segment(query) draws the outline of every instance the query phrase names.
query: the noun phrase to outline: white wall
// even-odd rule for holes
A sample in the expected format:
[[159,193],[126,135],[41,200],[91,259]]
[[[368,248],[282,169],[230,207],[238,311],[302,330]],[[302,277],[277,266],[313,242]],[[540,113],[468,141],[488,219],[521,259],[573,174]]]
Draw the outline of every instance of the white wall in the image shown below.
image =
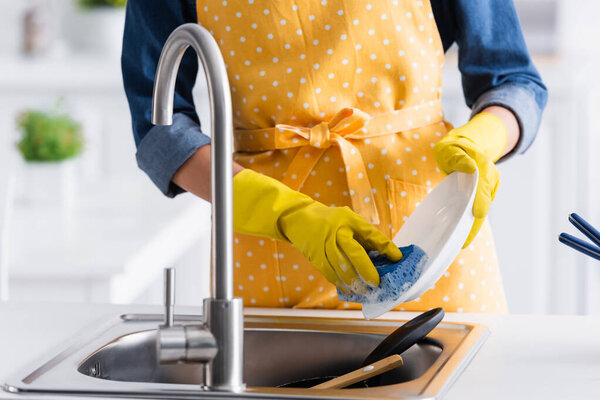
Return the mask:
[[[20,1],[0,0],[0,173],[0,184],[4,187],[7,180],[5,173],[11,170],[21,179],[27,172],[15,148],[17,137],[15,118],[20,111],[32,108],[51,109],[60,96],[64,101],[66,110],[82,124],[86,142],[84,152],[77,162],[76,180],[77,184],[76,205],[67,209],[56,207],[26,206],[21,199],[31,190],[19,181],[11,227],[5,235],[0,229],[1,260],[9,266],[9,289],[10,300],[25,301],[162,302],[161,267],[173,266],[178,268],[178,304],[201,304],[199,299],[207,296],[209,283],[208,258],[210,253],[207,226],[208,216],[206,203],[186,195],[174,200],[165,199],[137,167],[128,107],[122,88],[119,58],[120,32],[112,50],[72,48],[67,27],[71,4],[68,0]],[[21,55],[21,23],[25,10],[32,4],[48,4],[50,32],[56,40],[49,52],[41,56],[25,57]],[[199,96],[199,113],[204,121],[208,118],[208,108],[202,103],[206,96]],[[205,83],[200,78],[196,92],[204,91]],[[91,35],[104,36],[90,25]],[[2,189],[0,207],[3,211],[5,193]],[[8,292],[0,290],[0,297]]]
[[[600,25],[591,20],[600,12],[600,2],[593,0],[580,0],[559,2],[531,0],[517,2],[527,40],[531,49],[536,50],[534,61],[549,91],[549,100],[536,141],[525,155],[515,157],[499,165],[502,176],[502,183],[490,214],[510,310],[519,313],[541,313],[580,314],[600,312],[600,263],[580,254],[558,242],[558,234],[564,231],[581,236],[568,222],[568,213],[577,212],[596,226],[600,226],[600,197],[599,180],[600,160],[597,155],[600,139],[596,126],[600,72],[600,50],[596,38],[600,37]],[[446,64],[444,101],[447,118],[456,125],[465,121],[470,111],[465,107],[459,84],[459,73],[456,67],[456,57],[450,55]]]

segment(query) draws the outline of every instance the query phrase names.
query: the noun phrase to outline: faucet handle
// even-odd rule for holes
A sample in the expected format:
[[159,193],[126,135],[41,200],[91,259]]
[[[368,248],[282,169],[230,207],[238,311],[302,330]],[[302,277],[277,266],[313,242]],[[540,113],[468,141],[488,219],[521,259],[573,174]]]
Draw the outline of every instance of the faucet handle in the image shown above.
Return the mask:
[[156,352],[157,350],[157,361],[161,364],[171,364],[180,362],[201,363],[205,363],[213,359],[217,353],[217,344],[215,339],[211,332],[207,330],[205,326],[201,325],[174,325],[174,318],[175,288],[175,268],[164,268],[164,305],[165,309],[164,324],[160,326],[157,331]]
[[174,324],[174,316],[175,294],[175,268],[164,268],[164,302],[165,312],[164,327],[172,327]]

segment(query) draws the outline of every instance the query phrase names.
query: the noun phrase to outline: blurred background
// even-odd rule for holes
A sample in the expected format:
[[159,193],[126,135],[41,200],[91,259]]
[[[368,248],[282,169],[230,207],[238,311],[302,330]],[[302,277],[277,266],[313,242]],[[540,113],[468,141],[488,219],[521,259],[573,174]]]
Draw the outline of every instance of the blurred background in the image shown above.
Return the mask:
[[[128,107],[122,87],[119,57],[124,17],[123,0],[0,0],[0,296],[1,300],[124,303],[161,303],[162,268],[169,265],[178,268],[178,304],[198,305],[209,292],[210,208],[205,202],[184,194],[173,200],[164,198],[137,167]],[[511,313],[600,314],[600,264],[558,243],[557,236],[562,231],[574,233],[567,219],[569,212],[577,212],[596,226],[600,226],[600,128],[596,124],[599,107],[600,35],[600,0],[515,0],[526,39],[535,62],[549,90],[549,101],[538,137],[529,152],[501,164],[502,185],[490,215],[497,242],[498,254]],[[447,53],[444,99],[447,119],[456,126],[466,122],[469,114],[463,98],[455,48]],[[206,86],[201,76],[195,89],[196,105],[206,132],[210,126]],[[39,149],[35,145],[39,137],[51,137],[52,146]]]

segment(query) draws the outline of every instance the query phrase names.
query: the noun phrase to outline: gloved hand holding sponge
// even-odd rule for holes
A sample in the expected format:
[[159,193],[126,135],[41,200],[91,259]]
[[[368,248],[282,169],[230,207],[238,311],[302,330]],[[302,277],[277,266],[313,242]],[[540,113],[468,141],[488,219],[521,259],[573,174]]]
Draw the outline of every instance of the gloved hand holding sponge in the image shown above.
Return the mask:
[[295,246],[326,278],[343,292],[347,293],[361,283],[359,276],[369,285],[377,287],[380,283],[380,277],[365,249],[376,250],[394,262],[399,261],[402,257],[401,251],[381,232],[347,207],[328,207],[304,194],[294,190],[274,179],[246,168],[235,175],[233,180],[234,216],[234,229],[240,233],[266,237],[289,242]]
[[463,247],[467,247],[477,235],[487,215],[500,183],[500,174],[494,163],[501,157],[506,147],[508,134],[506,127],[500,118],[494,114],[483,112],[472,118],[467,124],[452,130],[434,146],[434,152],[438,166],[446,174],[456,171],[467,173],[474,173],[478,168],[479,172],[479,179],[473,207],[473,213],[475,221]]

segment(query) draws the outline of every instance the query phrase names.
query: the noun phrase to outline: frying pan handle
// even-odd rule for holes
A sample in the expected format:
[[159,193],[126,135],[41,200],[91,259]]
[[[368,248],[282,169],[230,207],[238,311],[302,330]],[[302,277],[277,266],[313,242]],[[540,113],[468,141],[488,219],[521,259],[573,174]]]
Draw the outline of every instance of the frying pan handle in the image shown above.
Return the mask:
[[436,327],[443,318],[445,313],[442,308],[435,308],[419,315],[406,323],[397,329],[387,337],[367,356],[362,365],[363,367],[369,365],[394,354],[401,354],[424,337]]

